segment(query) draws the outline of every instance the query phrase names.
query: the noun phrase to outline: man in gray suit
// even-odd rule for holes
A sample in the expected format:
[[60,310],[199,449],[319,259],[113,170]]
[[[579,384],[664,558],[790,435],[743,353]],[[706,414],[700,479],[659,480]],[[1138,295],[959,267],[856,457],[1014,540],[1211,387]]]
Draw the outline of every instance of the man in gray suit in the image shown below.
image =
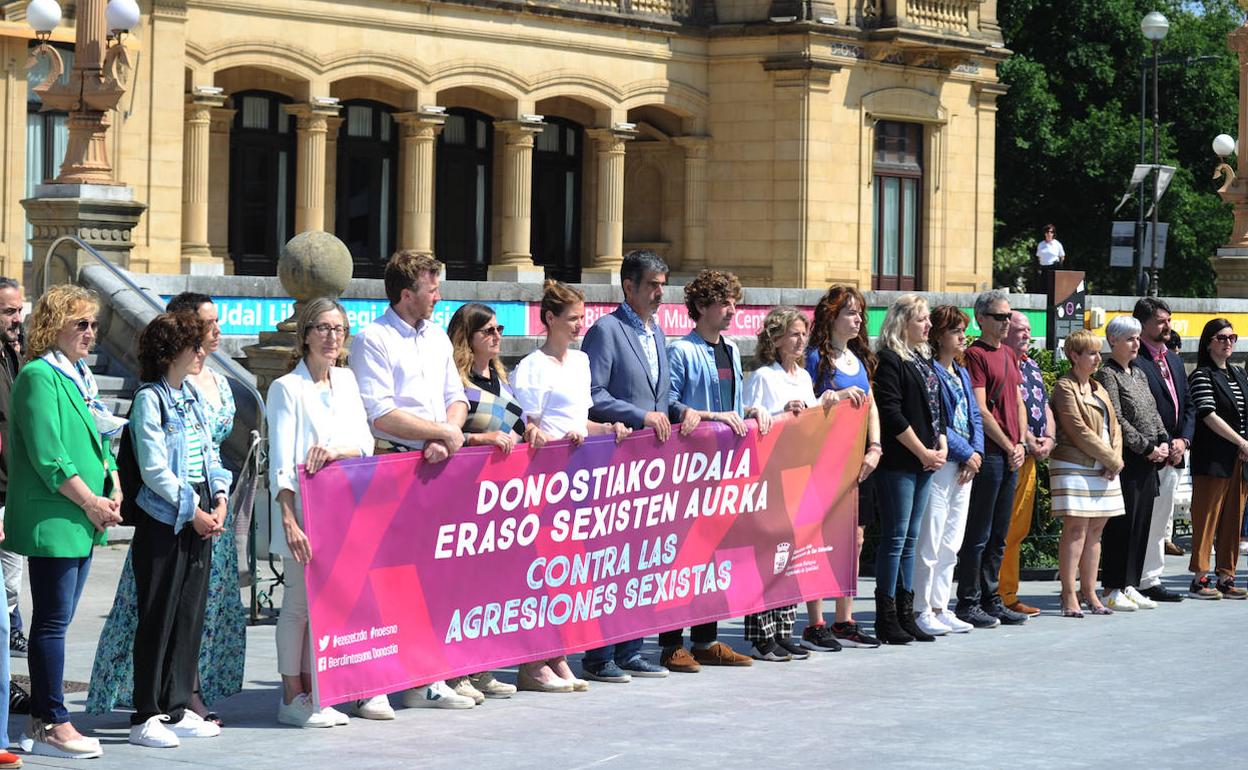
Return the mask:
[[[634,429],[651,428],[659,442],[665,442],[671,435],[672,421],[679,421],[681,433],[686,435],[698,425],[700,418],[698,411],[669,403],[670,381],[665,337],[654,316],[661,304],[669,267],[653,251],[639,250],[628,253],[622,262],[620,274],[625,301],[612,313],[599,319],[585,335],[581,347],[590,360],[593,405],[590,410],[590,419],[600,422],[621,422]],[[665,678],[669,671],[642,658],[642,639],[586,651],[582,664],[584,678],[606,682],[629,682],[632,676]]]

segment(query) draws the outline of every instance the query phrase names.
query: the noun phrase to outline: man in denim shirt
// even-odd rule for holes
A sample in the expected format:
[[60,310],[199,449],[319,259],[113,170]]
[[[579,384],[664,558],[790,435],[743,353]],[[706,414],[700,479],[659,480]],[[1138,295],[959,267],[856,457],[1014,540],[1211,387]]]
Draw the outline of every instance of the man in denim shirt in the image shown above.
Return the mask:
[[[755,417],[760,420],[760,430],[770,426],[770,415],[752,408],[748,414],[742,409],[742,387],[743,379],[740,354],[736,345],[723,334],[730,328],[736,305],[742,298],[742,287],[734,274],[704,269],[685,289],[685,302],[690,318],[695,321],[695,330],[667,346],[671,385],[669,403],[682,413],[691,410],[696,411],[701,421],[726,423],[739,437],[747,433],[743,417]],[[683,647],[683,628],[661,633],[658,640],[662,648],[661,664],[672,671],[694,673],[704,665],[751,666],[753,660],[717,640],[717,622],[709,622],[691,628],[692,654]]]

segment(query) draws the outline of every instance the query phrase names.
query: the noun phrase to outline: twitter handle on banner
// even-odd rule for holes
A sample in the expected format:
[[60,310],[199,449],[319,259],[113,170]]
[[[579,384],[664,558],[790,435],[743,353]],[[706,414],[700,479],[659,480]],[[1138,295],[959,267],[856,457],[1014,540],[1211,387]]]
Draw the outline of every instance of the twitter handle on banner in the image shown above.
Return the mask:
[[318,660],[317,665],[318,672],[363,663],[398,654],[398,643],[380,646],[373,646],[368,649],[327,654],[331,649],[336,650],[396,635],[399,629],[397,623],[392,625],[375,627],[346,634],[320,636],[317,641]]

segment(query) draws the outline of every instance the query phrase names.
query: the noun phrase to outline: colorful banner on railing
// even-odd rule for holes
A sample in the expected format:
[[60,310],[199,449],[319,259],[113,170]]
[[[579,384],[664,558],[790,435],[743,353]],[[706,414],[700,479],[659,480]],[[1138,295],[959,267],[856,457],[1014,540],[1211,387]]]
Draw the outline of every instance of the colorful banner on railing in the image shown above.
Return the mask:
[[483,448],[464,449],[442,465],[425,464],[416,452],[337,462],[301,481],[304,520],[314,555],[306,573],[318,695],[324,705],[396,691],[437,680],[563,654],[820,597],[848,595],[855,590],[856,481],[863,453],[867,411],[845,402],[827,412],[819,408],[779,420],[765,437],[753,430],[739,439],[722,424],[706,424],[690,435],[659,444],[651,431],[637,432],[618,445],[609,436],[590,438],[578,449],[563,441],[535,451],[519,446],[509,456]]

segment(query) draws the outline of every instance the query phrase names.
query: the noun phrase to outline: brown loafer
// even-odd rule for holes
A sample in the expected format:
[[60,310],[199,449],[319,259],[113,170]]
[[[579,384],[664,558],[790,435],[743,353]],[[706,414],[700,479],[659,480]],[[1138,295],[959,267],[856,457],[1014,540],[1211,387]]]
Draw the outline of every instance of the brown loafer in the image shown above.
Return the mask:
[[1039,608],[1026,604],[1021,601],[1017,601],[1009,606],[1008,604],[1008,609],[1018,613],[1024,614],[1030,617],[1038,616],[1041,612]]
[[753,660],[748,656],[738,653],[729,646],[719,642],[715,642],[708,648],[702,649],[694,648],[692,653],[694,658],[703,665],[720,666],[737,666],[741,667],[752,666]]
[[1181,547],[1169,540],[1166,540],[1164,544],[1164,550],[1166,555],[1173,556],[1181,556],[1186,555],[1186,551]]
[[698,662],[684,647],[680,646],[664,652],[660,660],[660,665],[673,672],[686,673],[697,673],[701,667]]

